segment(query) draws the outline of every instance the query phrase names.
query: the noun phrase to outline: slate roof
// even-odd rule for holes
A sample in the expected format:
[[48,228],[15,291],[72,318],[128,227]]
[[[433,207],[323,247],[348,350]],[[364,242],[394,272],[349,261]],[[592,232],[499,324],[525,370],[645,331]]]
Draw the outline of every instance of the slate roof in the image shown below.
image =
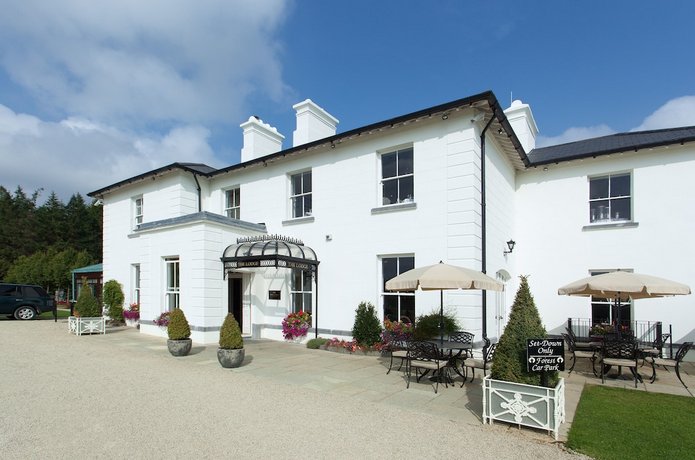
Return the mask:
[[614,153],[640,150],[644,149],[695,141],[695,126],[656,130],[622,133],[563,144],[535,149],[528,154],[530,166],[535,166],[584,158],[589,158]]

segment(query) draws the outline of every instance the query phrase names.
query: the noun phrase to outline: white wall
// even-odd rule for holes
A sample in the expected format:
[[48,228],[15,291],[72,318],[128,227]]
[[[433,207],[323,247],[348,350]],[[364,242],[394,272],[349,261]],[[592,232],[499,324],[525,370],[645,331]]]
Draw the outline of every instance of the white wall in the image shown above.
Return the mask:
[[[515,238],[518,243],[514,253],[520,273],[530,275],[529,284],[546,327],[556,333],[563,329],[568,317],[590,318],[591,312],[588,298],[557,296],[557,288],[588,275],[590,270],[623,268],[670,279],[695,286],[695,269],[691,262],[693,253],[689,241],[695,230],[695,208],[692,204],[690,182],[695,175],[692,145],[645,150],[553,165],[545,172],[542,167],[519,174],[516,198]],[[633,219],[639,226],[628,228],[588,229],[588,177],[632,170],[633,204]],[[673,325],[675,342],[694,338],[692,300],[690,296],[639,300],[634,302],[633,318],[642,321],[661,321]]]

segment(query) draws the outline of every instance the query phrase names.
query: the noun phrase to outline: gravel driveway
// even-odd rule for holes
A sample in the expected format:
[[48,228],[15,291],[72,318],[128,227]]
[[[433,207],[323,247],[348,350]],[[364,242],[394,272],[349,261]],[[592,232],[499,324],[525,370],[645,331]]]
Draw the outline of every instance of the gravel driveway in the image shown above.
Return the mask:
[[[323,392],[245,372],[223,369],[215,362],[215,347],[193,346],[197,357],[174,358],[166,351],[165,340],[141,336],[133,331],[112,331],[104,336],[71,336],[64,322],[1,320],[0,325],[0,387],[3,393],[0,404],[0,458],[226,458],[409,458],[542,459],[577,458],[546,439],[541,441],[503,425],[484,426],[401,409],[377,402],[358,400],[348,395]],[[260,365],[260,354],[244,366]],[[254,352],[249,344],[247,354]]]

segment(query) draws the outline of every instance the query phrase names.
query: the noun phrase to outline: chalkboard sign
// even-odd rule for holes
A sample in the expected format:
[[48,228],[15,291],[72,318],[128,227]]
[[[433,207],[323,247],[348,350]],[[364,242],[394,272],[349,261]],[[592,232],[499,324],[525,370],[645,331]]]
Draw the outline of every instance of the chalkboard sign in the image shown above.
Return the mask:
[[280,300],[281,298],[281,291],[279,290],[269,290],[268,292],[269,296],[269,300]]
[[565,367],[564,348],[564,339],[550,339],[542,338],[540,339],[531,339],[527,340],[527,368],[528,372],[541,372],[564,371]]

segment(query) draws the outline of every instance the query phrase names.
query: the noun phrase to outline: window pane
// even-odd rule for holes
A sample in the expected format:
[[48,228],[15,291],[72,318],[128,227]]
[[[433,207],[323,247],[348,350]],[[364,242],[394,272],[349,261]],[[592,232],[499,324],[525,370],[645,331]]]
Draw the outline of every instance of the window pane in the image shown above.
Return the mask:
[[301,277],[301,273],[302,271],[297,269],[293,269],[291,272],[291,290],[294,291],[300,291],[302,286]]
[[590,202],[590,222],[600,222],[609,220],[609,204],[608,200],[601,200],[599,201]]
[[294,175],[291,177],[292,187],[292,195],[298,195],[300,194],[302,190],[301,179],[301,174],[297,174],[299,175]]
[[401,274],[414,268],[414,257],[400,257],[399,260],[399,274]]
[[311,271],[307,270],[303,270],[302,272],[303,280],[303,289],[301,290],[311,292],[312,290],[312,276]]
[[610,197],[626,196],[630,196],[630,175],[624,175],[620,176],[611,176],[610,181]]
[[398,310],[398,296],[394,295],[383,295],[384,303],[384,318],[392,321],[396,321],[399,319]]
[[292,199],[293,217],[299,217],[303,216],[303,202],[302,197],[293,197]]
[[608,198],[608,190],[609,178],[603,178],[591,179],[590,184],[590,199]]
[[383,204],[386,205],[390,204],[394,204],[398,202],[398,180],[388,180],[383,183]]
[[234,205],[236,206],[240,206],[240,189],[238,188],[234,190]]
[[310,194],[302,197],[303,199],[304,204],[303,215],[311,215],[312,211],[312,195]]
[[413,173],[413,150],[411,147],[410,149],[402,150],[398,152],[398,170],[397,172],[399,176]]
[[382,258],[382,266],[383,280],[384,284],[383,289],[384,293],[386,291],[385,286],[385,282],[398,275],[397,258]]
[[592,303],[592,324],[603,323],[611,323],[610,316],[610,306],[606,304]]
[[312,314],[312,297],[310,293],[304,293],[306,294],[302,294],[303,307],[303,311],[308,312],[306,313]]
[[412,323],[415,319],[415,296],[400,296],[400,316],[399,320],[404,319],[403,317],[407,317],[408,321]]
[[387,178],[396,176],[397,171],[396,170],[396,153],[392,153],[390,154],[386,154],[381,156],[382,162],[382,178]]
[[303,187],[302,189],[304,193],[308,193],[312,191],[312,177],[311,172],[307,172],[303,174]]
[[631,220],[630,205],[630,198],[621,198],[617,199],[611,200],[611,216],[612,220]]
[[412,201],[413,197],[413,184],[414,180],[413,176],[409,176],[404,178],[398,179],[399,183],[399,202],[408,200]]

